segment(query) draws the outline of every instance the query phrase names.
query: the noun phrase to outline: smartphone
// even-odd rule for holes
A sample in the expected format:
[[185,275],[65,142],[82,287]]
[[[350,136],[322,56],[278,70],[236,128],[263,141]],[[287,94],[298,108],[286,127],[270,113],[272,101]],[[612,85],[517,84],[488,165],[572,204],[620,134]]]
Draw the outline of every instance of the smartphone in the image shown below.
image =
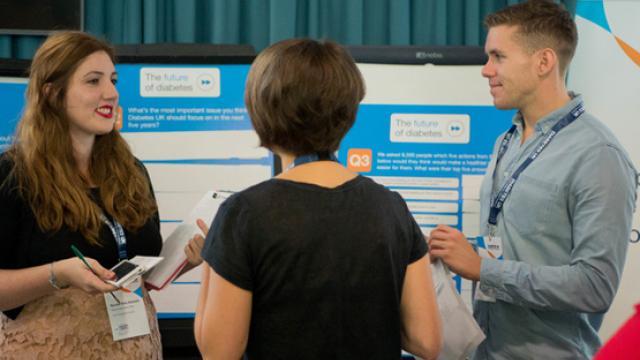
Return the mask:
[[144,272],[142,267],[128,260],[123,260],[109,270],[115,272],[115,278],[111,280],[107,280],[107,283],[111,284],[118,287],[122,287],[125,283],[126,284],[131,280],[138,275],[142,274]]

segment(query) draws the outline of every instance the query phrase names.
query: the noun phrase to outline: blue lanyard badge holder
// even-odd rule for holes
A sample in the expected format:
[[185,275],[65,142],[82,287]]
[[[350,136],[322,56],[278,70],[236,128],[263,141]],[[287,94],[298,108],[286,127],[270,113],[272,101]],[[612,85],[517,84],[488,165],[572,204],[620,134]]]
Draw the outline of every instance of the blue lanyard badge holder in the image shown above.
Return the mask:
[[119,222],[115,220],[111,221],[103,214],[101,214],[101,220],[105,223],[112,233],[117,245],[118,251],[118,259],[119,261],[128,259],[127,255],[126,242],[126,238],[124,230],[122,226]]
[[[546,136],[529,156],[505,182],[498,193],[493,198],[491,205],[487,226],[487,235],[478,237],[475,240],[479,255],[484,258],[503,260],[503,242],[501,237],[497,235],[497,229],[498,217],[502,210],[505,202],[512,190],[522,172],[536,160],[542,152],[556,136],[558,132],[576,120],[584,111],[584,105],[580,103],[554,125]],[[500,145],[498,152],[493,175],[494,179],[500,161],[506,152],[516,130],[516,126],[514,124],[506,133]],[[495,297],[482,291],[481,288],[476,286],[475,296],[476,300],[495,302]]]
[[337,158],[334,153],[328,152],[320,152],[302,155],[295,158],[293,162],[289,164],[285,171],[291,170],[292,168],[308,163],[320,161],[331,161],[338,162]]
[[[104,297],[112,333],[113,340],[117,341],[150,334],[150,329],[142,292],[142,282],[139,272],[126,286],[130,291],[117,291],[117,298],[113,299],[105,294]],[[103,213],[100,218],[110,229],[115,239],[118,249],[118,257],[120,261],[127,260],[126,236],[122,225],[114,219],[111,222]]]

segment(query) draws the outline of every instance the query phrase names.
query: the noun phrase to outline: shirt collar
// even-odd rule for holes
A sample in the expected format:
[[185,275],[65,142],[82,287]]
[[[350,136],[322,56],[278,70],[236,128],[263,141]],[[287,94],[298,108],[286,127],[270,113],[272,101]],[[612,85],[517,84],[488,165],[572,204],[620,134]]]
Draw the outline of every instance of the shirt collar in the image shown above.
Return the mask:
[[[543,117],[536,123],[535,129],[537,133],[545,134],[563,117],[567,114],[582,101],[582,95],[569,91],[568,94],[571,99],[567,104]],[[519,111],[513,116],[512,123],[517,126],[517,130],[520,134],[523,128],[523,120],[522,115]]]

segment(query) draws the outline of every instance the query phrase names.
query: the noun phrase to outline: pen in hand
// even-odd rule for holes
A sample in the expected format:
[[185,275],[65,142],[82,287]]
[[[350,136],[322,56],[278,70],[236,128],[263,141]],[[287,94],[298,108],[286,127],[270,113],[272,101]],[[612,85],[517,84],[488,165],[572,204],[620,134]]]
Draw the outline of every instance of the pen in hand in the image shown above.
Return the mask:
[[[71,245],[71,249],[72,251],[85,265],[96,277],[100,278],[99,276],[91,266],[86,260],[83,254],[73,245]],[[118,304],[122,304],[121,303],[117,297],[112,293],[114,292],[109,292],[109,293]]]

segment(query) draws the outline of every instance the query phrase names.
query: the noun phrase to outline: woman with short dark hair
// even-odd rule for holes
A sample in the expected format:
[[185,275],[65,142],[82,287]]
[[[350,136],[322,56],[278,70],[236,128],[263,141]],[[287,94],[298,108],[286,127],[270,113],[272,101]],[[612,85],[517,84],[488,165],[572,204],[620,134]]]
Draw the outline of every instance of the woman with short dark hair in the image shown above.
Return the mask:
[[282,160],[283,173],[232,196],[221,206],[208,234],[202,254],[206,262],[195,322],[196,340],[204,358],[240,358],[245,354],[250,359],[333,359],[337,358],[376,359],[401,358],[401,347],[426,359],[436,359],[441,342],[440,321],[430,272],[426,241],[400,195],[348,170],[337,161],[334,154],[344,136],[354,123],[358,104],[365,95],[363,79],[351,57],[336,43],[294,38],[277,43],[264,50],[255,60],[248,76],[245,100],[251,120],[263,146],[278,154]]

